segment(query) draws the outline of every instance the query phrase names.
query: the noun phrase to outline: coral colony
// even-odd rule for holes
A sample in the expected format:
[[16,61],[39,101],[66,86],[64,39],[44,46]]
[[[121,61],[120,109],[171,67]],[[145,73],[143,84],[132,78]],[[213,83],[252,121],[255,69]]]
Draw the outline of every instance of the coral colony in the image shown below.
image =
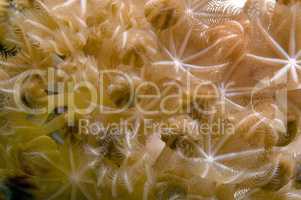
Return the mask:
[[258,200],[301,200],[301,0],[296,0],[0,0],[0,200]]

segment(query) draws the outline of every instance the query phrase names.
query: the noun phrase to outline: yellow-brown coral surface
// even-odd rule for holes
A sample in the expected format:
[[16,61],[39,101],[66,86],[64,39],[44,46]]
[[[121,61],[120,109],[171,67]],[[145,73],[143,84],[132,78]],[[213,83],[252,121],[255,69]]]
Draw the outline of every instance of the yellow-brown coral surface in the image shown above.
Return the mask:
[[44,0],[0,0],[0,200],[234,200],[301,200],[301,1],[294,0]]

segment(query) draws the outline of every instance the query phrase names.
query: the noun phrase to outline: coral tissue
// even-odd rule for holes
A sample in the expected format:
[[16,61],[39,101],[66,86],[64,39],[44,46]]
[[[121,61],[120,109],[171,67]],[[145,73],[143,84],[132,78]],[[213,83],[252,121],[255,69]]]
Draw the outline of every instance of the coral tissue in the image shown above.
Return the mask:
[[0,0],[0,199],[7,200],[230,200],[301,200],[301,149],[301,1],[294,0],[44,0]]

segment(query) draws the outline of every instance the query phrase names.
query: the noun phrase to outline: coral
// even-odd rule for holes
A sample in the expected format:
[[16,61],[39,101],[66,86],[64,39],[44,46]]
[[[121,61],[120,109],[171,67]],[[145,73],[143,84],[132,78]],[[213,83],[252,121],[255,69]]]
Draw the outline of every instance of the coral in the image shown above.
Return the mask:
[[0,0],[0,199],[10,200],[31,199],[64,200],[168,200],[182,199],[223,200],[301,200],[301,165],[300,148],[301,114],[301,46],[300,1],[293,0],[75,0]]

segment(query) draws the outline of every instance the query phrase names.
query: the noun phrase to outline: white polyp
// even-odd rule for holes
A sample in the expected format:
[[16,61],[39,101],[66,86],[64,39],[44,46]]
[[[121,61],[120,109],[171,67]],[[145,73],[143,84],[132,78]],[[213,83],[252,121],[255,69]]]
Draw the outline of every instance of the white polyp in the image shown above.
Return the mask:
[[175,58],[174,63],[176,66],[180,66],[181,64],[180,60],[176,59]]
[[78,174],[74,174],[76,173],[70,175],[70,182],[74,184],[78,183],[80,179]]
[[297,62],[298,61],[294,58],[290,58],[289,61],[290,65],[292,66],[296,66]]
[[186,9],[186,14],[189,16],[193,16],[193,10],[191,8],[187,8],[189,9]]
[[208,156],[206,159],[207,162],[210,163],[214,162],[214,158],[212,156]]

